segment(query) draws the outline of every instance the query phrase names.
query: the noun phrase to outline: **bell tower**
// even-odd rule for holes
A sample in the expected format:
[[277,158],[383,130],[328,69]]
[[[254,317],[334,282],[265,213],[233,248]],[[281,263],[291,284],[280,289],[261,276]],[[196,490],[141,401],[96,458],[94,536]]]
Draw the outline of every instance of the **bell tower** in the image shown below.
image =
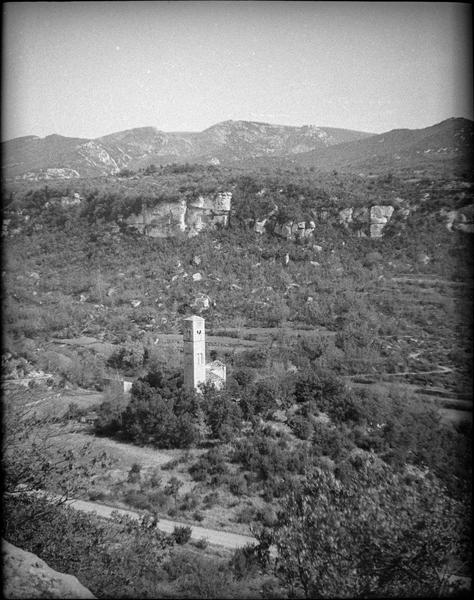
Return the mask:
[[205,352],[205,320],[201,317],[195,315],[184,319],[183,341],[184,351],[184,384],[185,388],[199,391],[198,386],[206,381]]

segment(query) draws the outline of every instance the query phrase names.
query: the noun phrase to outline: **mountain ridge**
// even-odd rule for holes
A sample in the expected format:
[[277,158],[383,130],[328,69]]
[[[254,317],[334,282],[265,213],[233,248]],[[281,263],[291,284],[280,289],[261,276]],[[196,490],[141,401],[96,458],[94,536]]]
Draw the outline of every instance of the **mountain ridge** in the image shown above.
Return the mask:
[[43,138],[35,136],[24,136],[2,143],[3,155],[2,174],[5,179],[38,179],[81,177],[117,174],[121,169],[137,170],[153,164],[158,165],[189,162],[245,166],[294,165],[323,169],[358,168],[384,165],[388,167],[448,159],[454,160],[471,156],[474,123],[468,119],[453,117],[429,127],[418,129],[396,129],[379,134],[330,127],[279,125],[256,121],[228,120],[214,124],[200,132],[166,132],[152,126],[127,129],[96,138],[68,137],[53,133]]
[[365,132],[356,132],[333,128],[329,134],[325,129],[312,126],[273,125],[265,122],[227,120],[214,124],[200,132],[166,132],[152,126],[127,129],[95,138],[70,137],[53,134],[41,138],[37,136],[24,136],[2,143],[4,159],[1,170],[5,178],[33,178],[42,171],[47,173],[48,169],[59,169],[74,170],[81,176],[91,176],[113,174],[123,168],[138,169],[153,164],[159,165],[174,162],[235,162],[248,157],[272,155],[281,156],[328,146],[338,141],[373,135]]

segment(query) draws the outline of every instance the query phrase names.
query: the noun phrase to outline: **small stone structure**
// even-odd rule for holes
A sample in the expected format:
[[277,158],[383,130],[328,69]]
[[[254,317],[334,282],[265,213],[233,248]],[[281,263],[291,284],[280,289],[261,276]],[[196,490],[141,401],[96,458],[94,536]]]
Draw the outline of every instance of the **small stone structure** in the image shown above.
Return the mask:
[[205,383],[210,383],[219,390],[224,386],[226,379],[226,369],[225,364],[217,360],[210,363],[206,364],[205,359],[205,319],[199,316],[195,315],[184,319],[183,341],[184,351],[184,385],[186,389],[191,390],[200,391],[199,386]]
[[115,377],[103,377],[103,385],[109,388],[112,393],[117,394],[127,393],[130,392],[133,382],[133,378]]

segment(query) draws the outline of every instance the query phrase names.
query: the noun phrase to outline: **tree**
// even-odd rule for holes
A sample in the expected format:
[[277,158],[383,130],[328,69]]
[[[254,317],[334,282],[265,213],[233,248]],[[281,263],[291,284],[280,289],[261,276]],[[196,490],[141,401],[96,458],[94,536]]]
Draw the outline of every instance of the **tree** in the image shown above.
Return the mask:
[[241,411],[234,399],[230,397],[226,390],[217,391],[213,386],[205,385],[202,387],[203,393],[202,406],[212,436],[223,441],[228,441],[232,438],[233,433],[239,426],[241,422]]
[[405,477],[394,474],[387,465],[369,454],[352,477],[343,484],[331,473],[317,469],[309,473],[301,485],[290,490],[283,500],[277,523],[265,531],[268,547],[268,533],[276,549],[275,572],[292,597],[302,593],[305,598],[323,597],[410,596],[436,595],[446,590],[447,580],[453,559],[464,560],[469,552],[469,522],[463,512],[466,508],[448,498],[436,481],[420,477],[409,483]]

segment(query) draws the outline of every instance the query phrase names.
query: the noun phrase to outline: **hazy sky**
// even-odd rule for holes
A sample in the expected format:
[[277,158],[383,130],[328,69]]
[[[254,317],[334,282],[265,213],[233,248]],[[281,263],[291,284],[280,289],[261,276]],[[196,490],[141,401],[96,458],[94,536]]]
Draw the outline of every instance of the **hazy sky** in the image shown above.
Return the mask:
[[311,124],[380,132],[396,128],[422,128],[456,115],[472,118],[471,8],[469,3],[351,2],[64,2],[4,3],[2,139],[28,135],[44,136],[53,133],[81,137],[95,137],[132,127],[153,126],[166,131],[199,131],[221,120],[238,119],[295,125]]

